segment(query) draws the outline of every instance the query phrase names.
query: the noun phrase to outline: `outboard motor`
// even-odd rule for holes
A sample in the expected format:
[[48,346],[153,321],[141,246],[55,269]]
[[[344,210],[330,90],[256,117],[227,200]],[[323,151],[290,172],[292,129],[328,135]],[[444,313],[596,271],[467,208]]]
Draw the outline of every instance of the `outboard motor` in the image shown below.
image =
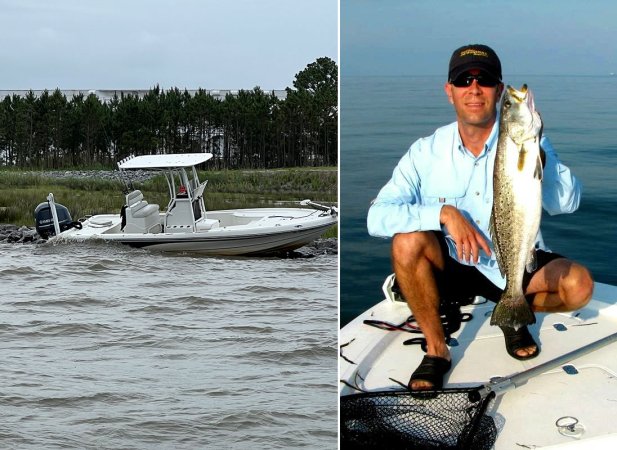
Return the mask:
[[[50,202],[43,202],[36,207],[34,213],[36,230],[41,237],[41,238],[46,239],[56,234],[54,225],[53,216],[51,210]],[[81,228],[81,222],[73,222],[69,210],[65,206],[56,203],[55,206],[58,218],[58,222],[60,227],[61,232],[74,227],[77,228]]]

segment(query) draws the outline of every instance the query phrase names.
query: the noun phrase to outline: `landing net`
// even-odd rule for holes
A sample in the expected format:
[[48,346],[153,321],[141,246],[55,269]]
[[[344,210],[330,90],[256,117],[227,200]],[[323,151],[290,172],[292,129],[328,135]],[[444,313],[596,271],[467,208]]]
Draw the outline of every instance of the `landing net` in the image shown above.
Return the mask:
[[341,397],[341,447],[352,449],[468,449],[488,450],[492,448],[497,436],[497,430],[493,419],[484,413],[493,398],[492,394],[481,400],[477,394],[479,388],[465,388],[463,389],[447,389],[436,391],[424,391],[420,393],[405,391],[379,392],[355,394]]

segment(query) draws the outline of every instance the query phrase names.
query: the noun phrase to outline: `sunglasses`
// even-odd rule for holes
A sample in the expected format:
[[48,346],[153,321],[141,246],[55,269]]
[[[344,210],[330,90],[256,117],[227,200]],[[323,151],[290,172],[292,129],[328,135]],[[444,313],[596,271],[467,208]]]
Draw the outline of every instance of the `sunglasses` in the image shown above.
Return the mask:
[[486,74],[481,74],[473,75],[468,73],[464,73],[455,79],[451,81],[451,84],[459,88],[466,87],[470,86],[473,82],[475,79],[480,87],[496,87],[500,82],[498,79]]

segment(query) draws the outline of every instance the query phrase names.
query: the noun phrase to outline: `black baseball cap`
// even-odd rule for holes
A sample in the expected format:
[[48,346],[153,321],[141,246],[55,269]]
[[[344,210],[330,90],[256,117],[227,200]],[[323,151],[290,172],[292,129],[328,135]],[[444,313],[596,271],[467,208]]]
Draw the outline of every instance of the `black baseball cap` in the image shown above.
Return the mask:
[[491,76],[499,80],[502,79],[501,63],[496,53],[488,46],[480,44],[471,44],[459,48],[453,52],[449,63],[448,80],[452,81],[465,72],[472,69],[479,69],[485,71]]

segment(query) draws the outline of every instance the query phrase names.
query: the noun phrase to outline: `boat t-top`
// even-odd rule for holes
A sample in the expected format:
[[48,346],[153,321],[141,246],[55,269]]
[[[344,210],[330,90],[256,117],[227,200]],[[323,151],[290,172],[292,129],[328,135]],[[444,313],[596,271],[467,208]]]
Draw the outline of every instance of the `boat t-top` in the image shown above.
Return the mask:
[[101,214],[73,221],[67,208],[55,202],[53,194],[48,194],[47,201],[38,205],[35,211],[37,232],[46,240],[71,242],[99,240],[122,243],[133,247],[144,248],[160,251],[187,252],[214,255],[246,255],[278,253],[297,249],[319,238],[324,231],[337,222],[338,212],[336,207],[323,205],[307,200],[301,201],[299,208],[262,208],[207,211],[203,196],[208,181],[200,181],[196,167],[212,158],[211,153],[189,153],[134,156],[129,157],[117,163],[121,174],[126,176],[126,171],[137,170],[159,171],[164,174],[168,185],[170,200],[163,212],[158,204],[148,203],[140,190],[129,188],[120,214]]

